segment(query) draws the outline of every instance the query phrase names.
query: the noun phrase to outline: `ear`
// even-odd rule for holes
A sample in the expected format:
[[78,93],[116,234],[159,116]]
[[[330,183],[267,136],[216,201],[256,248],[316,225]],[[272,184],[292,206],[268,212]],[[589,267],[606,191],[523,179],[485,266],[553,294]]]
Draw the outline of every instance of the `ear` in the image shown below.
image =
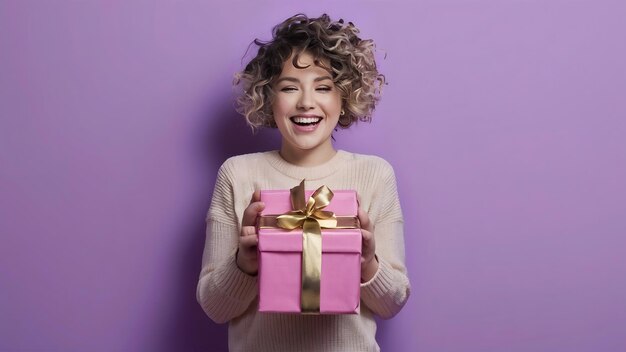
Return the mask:
[[[346,112],[344,115],[340,115],[338,122],[339,125],[343,126],[347,126],[351,124],[352,120],[351,116]],[[344,111],[346,110],[341,110]]]

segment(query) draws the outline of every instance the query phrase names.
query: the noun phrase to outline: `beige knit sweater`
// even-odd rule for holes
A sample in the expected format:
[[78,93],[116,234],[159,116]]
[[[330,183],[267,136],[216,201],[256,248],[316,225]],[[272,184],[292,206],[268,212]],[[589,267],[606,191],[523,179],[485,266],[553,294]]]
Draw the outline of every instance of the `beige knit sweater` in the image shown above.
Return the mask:
[[[211,204],[206,217],[206,238],[201,271],[197,288],[197,300],[209,317],[217,323],[229,322],[229,350],[234,351],[378,351],[379,347],[375,339],[376,327],[374,314],[386,319],[398,313],[409,297],[410,287],[405,265],[403,230],[403,221],[393,169],[384,159],[374,156],[356,154],[338,150],[335,156],[324,164],[313,167],[302,167],[288,163],[275,151],[242,155],[228,158],[219,169]],[[332,190],[355,189],[360,196],[360,207],[366,211],[375,227],[374,233],[379,269],[371,281],[361,284],[361,304],[360,315],[311,315],[258,313],[258,278],[242,272],[236,265],[235,258],[243,212],[249,203],[253,192],[258,189],[289,189],[297,185],[302,179],[306,179],[306,189],[315,189],[324,184]]]

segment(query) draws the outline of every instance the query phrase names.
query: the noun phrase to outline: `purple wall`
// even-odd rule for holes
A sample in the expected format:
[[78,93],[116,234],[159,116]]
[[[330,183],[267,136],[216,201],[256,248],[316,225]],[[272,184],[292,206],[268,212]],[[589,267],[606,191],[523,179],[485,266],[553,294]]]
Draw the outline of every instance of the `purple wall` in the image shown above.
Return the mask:
[[267,39],[273,25],[300,10],[314,17],[324,12],[354,22],[388,54],[379,64],[389,83],[373,123],[336,134],[338,148],[384,156],[396,169],[406,223],[407,259],[414,291],[405,309],[396,318],[381,323],[378,336],[383,350],[438,352],[572,352],[625,351],[626,301],[626,77],[625,4],[619,1],[394,1],[316,2],[298,8],[289,1],[230,3],[151,1],[2,1],[0,12],[0,351],[223,351],[226,347],[226,327],[210,322],[194,299],[204,240],[204,220],[217,168],[227,156],[278,147],[278,134],[270,130],[253,137],[233,109],[230,82],[249,43],[256,37]]

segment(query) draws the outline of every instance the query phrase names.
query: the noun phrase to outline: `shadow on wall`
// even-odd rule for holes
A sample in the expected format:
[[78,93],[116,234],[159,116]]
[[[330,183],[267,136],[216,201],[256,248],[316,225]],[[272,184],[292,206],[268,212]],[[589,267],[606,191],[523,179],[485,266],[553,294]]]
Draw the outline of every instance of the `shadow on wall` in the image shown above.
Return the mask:
[[193,209],[197,210],[185,220],[186,226],[174,237],[186,242],[182,247],[182,251],[172,260],[180,265],[173,271],[177,276],[169,281],[176,284],[173,296],[171,321],[164,324],[165,330],[160,338],[162,342],[157,349],[164,352],[179,351],[228,351],[227,334],[228,324],[216,324],[207,317],[196,300],[196,288],[201,268],[202,257],[205,240],[205,223],[198,219],[204,219],[208,208],[217,171],[222,162],[230,156],[279,148],[280,143],[278,134],[273,131],[261,131],[254,136],[242,116],[238,115],[230,103],[230,97],[225,97],[212,105],[201,119],[206,128],[189,138],[197,138],[198,153],[202,158],[199,162],[211,164],[202,169],[206,174],[201,177],[207,181],[204,188],[199,190],[197,199],[193,199]]

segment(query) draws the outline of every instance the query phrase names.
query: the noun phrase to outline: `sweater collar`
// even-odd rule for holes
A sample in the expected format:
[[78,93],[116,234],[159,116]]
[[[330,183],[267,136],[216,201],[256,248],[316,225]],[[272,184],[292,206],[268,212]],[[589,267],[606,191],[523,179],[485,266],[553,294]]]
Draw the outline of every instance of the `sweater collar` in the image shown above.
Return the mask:
[[331,159],[320,165],[309,167],[294,165],[284,160],[280,155],[278,150],[274,150],[263,154],[270,165],[283,174],[297,180],[307,179],[308,180],[314,180],[326,177],[336,172],[345,165],[351,153],[341,150],[337,150],[337,152]]

